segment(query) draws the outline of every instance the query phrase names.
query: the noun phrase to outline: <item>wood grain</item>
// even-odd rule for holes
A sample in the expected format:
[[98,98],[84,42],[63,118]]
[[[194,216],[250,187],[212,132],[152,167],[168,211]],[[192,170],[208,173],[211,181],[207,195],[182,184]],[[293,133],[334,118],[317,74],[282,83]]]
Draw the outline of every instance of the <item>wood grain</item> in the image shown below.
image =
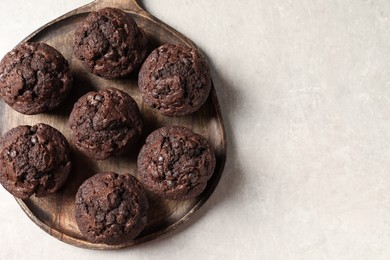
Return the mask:
[[[75,101],[84,94],[92,90],[98,90],[109,86],[118,88],[130,94],[136,101],[141,109],[144,125],[143,134],[136,149],[123,155],[103,161],[94,161],[84,156],[72,146],[72,159],[73,165],[71,175],[62,189],[57,193],[51,196],[43,198],[34,197],[24,200],[16,199],[20,206],[35,224],[51,235],[65,242],[76,246],[93,249],[117,249],[127,247],[154,239],[166,233],[175,229],[190,218],[212,194],[222,174],[226,156],[226,143],[224,127],[215,91],[213,86],[210,96],[201,109],[189,116],[177,118],[164,117],[143,103],[137,87],[137,78],[138,72],[133,73],[130,77],[118,80],[108,80],[92,75],[85,70],[82,65],[72,54],[72,42],[75,25],[91,11],[110,6],[120,8],[131,14],[138,24],[146,33],[149,39],[149,51],[164,43],[183,44],[197,48],[192,41],[143,10],[135,0],[97,0],[68,13],[49,23],[28,36],[24,41],[45,42],[59,50],[69,62],[75,80],[71,96],[61,108],[50,113],[30,116],[23,115],[13,110],[3,102],[0,103],[0,133],[3,134],[10,129],[22,124],[32,125],[41,122],[49,124],[60,130],[71,143],[70,129],[67,124],[68,117]],[[217,162],[215,171],[205,191],[197,198],[180,202],[162,199],[155,195],[149,193],[150,207],[147,226],[138,238],[130,242],[118,245],[93,244],[85,240],[78,229],[74,215],[74,198],[78,188],[84,180],[98,172],[105,171],[112,171],[120,173],[130,173],[137,177],[136,160],[139,150],[148,134],[160,127],[166,125],[178,125],[185,126],[206,137],[214,148],[216,152]]]

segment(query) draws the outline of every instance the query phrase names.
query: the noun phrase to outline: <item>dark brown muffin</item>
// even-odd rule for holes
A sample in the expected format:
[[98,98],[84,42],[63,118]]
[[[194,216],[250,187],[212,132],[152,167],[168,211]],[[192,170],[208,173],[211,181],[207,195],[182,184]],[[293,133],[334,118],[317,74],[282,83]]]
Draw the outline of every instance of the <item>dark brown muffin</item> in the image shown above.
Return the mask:
[[88,179],[80,186],[76,196],[76,220],[82,234],[90,241],[95,243],[118,244],[135,238],[143,229],[147,221],[147,212],[149,205],[146,195],[143,188],[136,178],[129,174],[123,175],[110,172],[106,173],[99,173]]
[[23,43],[7,53],[0,63],[0,94],[7,104],[20,113],[31,115],[49,111],[59,106],[64,100],[70,91],[72,83],[72,78],[68,63],[61,53],[52,47],[44,43]]
[[50,126],[45,124],[39,124],[32,126],[23,125],[12,129],[5,134],[0,141],[0,183],[13,195],[24,200],[34,194],[38,197],[46,196],[55,192],[63,185],[69,174],[71,166],[68,143],[64,136],[57,130]]
[[131,73],[135,68],[139,67],[146,55],[146,46],[147,40],[143,31],[138,27],[136,23],[130,15],[118,9],[112,8],[105,8],[98,11],[90,13],[87,18],[80,23],[75,31],[74,46],[74,53],[77,58],[81,60],[86,68],[92,73],[105,78],[117,78],[125,76]]
[[145,145],[142,148],[138,157],[138,169],[143,185],[149,190],[165,198],[179,200],[183,200],[196,197],[205,189],[207,182],[211,177],[215,167],[215,153],[205,138],[184,127],[163,127],[153,132],[147,137]]
[[72,130],[74,143],[78,149],[90,157],[98,160],[102,160],[114,154],[119,154],[125,151],[137,140],[141,133],[142,122],[140,112],[138,106],[131,96],[124,92],[114,88],[108,88],[97,92],[90,92],[81,97],[75,104],[69,118],[69,125]]
[[139,75],[139,89],[142,95],[143,101],[150,106],[159,110],[163,115],[170,116],[182,116],[190,114],[199,109],[206,100],[209,94],[211,87],[211,78],[209,68],[206,61],[197,50],[181,45],[174,45],[166,44],[154,50],[147,58],[141,68]]

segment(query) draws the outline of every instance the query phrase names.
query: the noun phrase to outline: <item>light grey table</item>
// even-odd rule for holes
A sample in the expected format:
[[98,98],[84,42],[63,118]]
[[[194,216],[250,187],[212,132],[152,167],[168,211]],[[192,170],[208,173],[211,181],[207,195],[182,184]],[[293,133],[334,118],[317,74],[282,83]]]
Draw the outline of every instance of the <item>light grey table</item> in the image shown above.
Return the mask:
[[[144,5],[150,12],[186,35],[199,45],[209,58],[226,125],[229,143],[228,160],[221,181],[212,197],[191,221],[179,230],[157,240],[131,249],[107,252],[86,250],[67,245],[46,234],[31,222],[8,193],[0,188],[0,259],[390,259],[390,4],[389,0],[259,0],[238,1],[176,0],[157,1],[145,0]],[[66,12],[88,2],[88,0],[2,0],[0,12],[0,56],[2,56],[24,37],[40,26]]]

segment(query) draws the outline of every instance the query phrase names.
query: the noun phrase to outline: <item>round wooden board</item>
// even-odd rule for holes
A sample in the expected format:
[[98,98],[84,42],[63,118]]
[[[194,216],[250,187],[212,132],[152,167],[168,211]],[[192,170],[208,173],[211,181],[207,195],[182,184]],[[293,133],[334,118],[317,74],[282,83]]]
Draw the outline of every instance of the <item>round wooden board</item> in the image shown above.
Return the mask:
[[[65,242],[76,246],[93,249],[117,249],[127,247],[154,239],[166,233],[175,229],[190,218],[192,214],[200,208],[213,192],[221,176],[225,162],[226,154],[226,142],[223,123],[215,91],[213,87],[209,98],[199,111],[189,116],[177,118],[164,117],[145,105],[142,101],[137,86],[138,71],[133,73],[129,78],[117,80],[108,80],[92,75],[85,70],[82,65],[72,54],[72,42],[75,25],[91,11],[108,6],[121,8],[130,13],[137,23],[147,34],[149,41],[149,51],[164,43],[183,44],[196,47],[190,40],[141,9],[135,0],[98,0],[90,4],[79,8],[57,19],[38,30],[23,41],[45,42],[59,50],[69,62],[74,78],[73,92],[62,107],[50,113],[31,116],[23,115],[13,110],[3,102],[0,103],[0,130],[1,134],[18,125],[30,125],[42,122],[53,126],[62,132],[71,143],[72,153],[72,170],[69,178],[64,186],[59,192],[48,197],[40,198],[32,197],[25,200],[16,199],[21,207],[34,223],[51,235]],[[74,199],[78,188],[84,180],[98,172],[107,171],[113,171],[119,173],[130,173],[137,177],[136,161],[139,150],[146,138],[153,130],[165,125],[176,125],[185,126],[206,137],[216,151],[217,164],[213,175],[208,184],[206,189],[201,195],[194,199],[183,201],[164,200],[148,192],[150,203],[147,226],[135,240],[118,245],[93,244],[87,241],[81,234],[77,226],[74,214]],[[88,91],[101,89],[109,86],[120,89],[128,93],[135,99],[141,110],[144,125],[143,134],[135,148],[119,157],[110,158],[103,161],[95,161],[84,156],[72,145],[70,130],[67,125],[68,117],[75,101]]]

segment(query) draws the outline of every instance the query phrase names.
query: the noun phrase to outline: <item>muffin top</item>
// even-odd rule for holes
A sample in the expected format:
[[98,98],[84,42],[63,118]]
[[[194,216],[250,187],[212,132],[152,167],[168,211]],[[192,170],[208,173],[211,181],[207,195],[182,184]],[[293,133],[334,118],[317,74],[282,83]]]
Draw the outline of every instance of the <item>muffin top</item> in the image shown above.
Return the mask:
[[73,47],[75,56],[82,61],[87,70],[96,75],[106,78],[116,78],[123,77],[130,74],[133,70],[139,67],[145,57],[147,46],[146,47],[147,40],[143,30],[139,28],[133,18],[128,14],[121,10],[114,8],[105,8],[95,12],[91,12],[76,28]]
[[147,189],[165,198],[171,199],[182,200],[196,197],[205,189],[207,182],[211,177],[215,167],[215,153],[205,138],[184,127],[163,127],[154,131],[147,137],[145,145],[142,148],[138,157],[138,169],[142,182]]
[[73,140],[76,147],[90,157],[99,160],[105,159],[111,155],[119,154],[125,151],[137,140],[141,133],[142,123],[140,111],[134,99],[126,93],[114,88],[109,88],[96,92],[90,92],[81,97],[75,104],[69,118],[69,124],[73,134]]
[[19,45],[4,56],[0,63],[0,95],[5,101],[9,105],[18,112],[25,114],[36,114],[49,111],[59,106],[64,100],[70,91],[72,83],[72,78],[68,63],[61,53],[52,47],[44,43],[39,43],[27,42]]
[[149,205],[146,195],[142,186],[135,177],[129,174],[121,175],[111,172],[99,173],[88,179],[81,185],[76,195],[76,219],[80,230],[85,237],[90,241],[96,243],[117,244],[135,238],[142,230],[146,224],[147,220],[147,212]]
[[69,174],[71,166],[68,143],[65,138],[59,131],[48,125],[44,124],[39,124],[32,126],[23,125],[12,129],[5,134],[0,141],[0,183],[13,195],[24,200],[34,194],[38,197],[46,196],[57,191],[63,185]]
[[195,49],[182,45],[177,45],[165,44],[154,50],[147,58],[141,68],[139,75],[139,87],[143,100],[150,106],[157,109],[162,114],[168,116],[182,116],[190,114],[198,110],[208,97],[211,87],[211,78],[209,68],[203,56]]

